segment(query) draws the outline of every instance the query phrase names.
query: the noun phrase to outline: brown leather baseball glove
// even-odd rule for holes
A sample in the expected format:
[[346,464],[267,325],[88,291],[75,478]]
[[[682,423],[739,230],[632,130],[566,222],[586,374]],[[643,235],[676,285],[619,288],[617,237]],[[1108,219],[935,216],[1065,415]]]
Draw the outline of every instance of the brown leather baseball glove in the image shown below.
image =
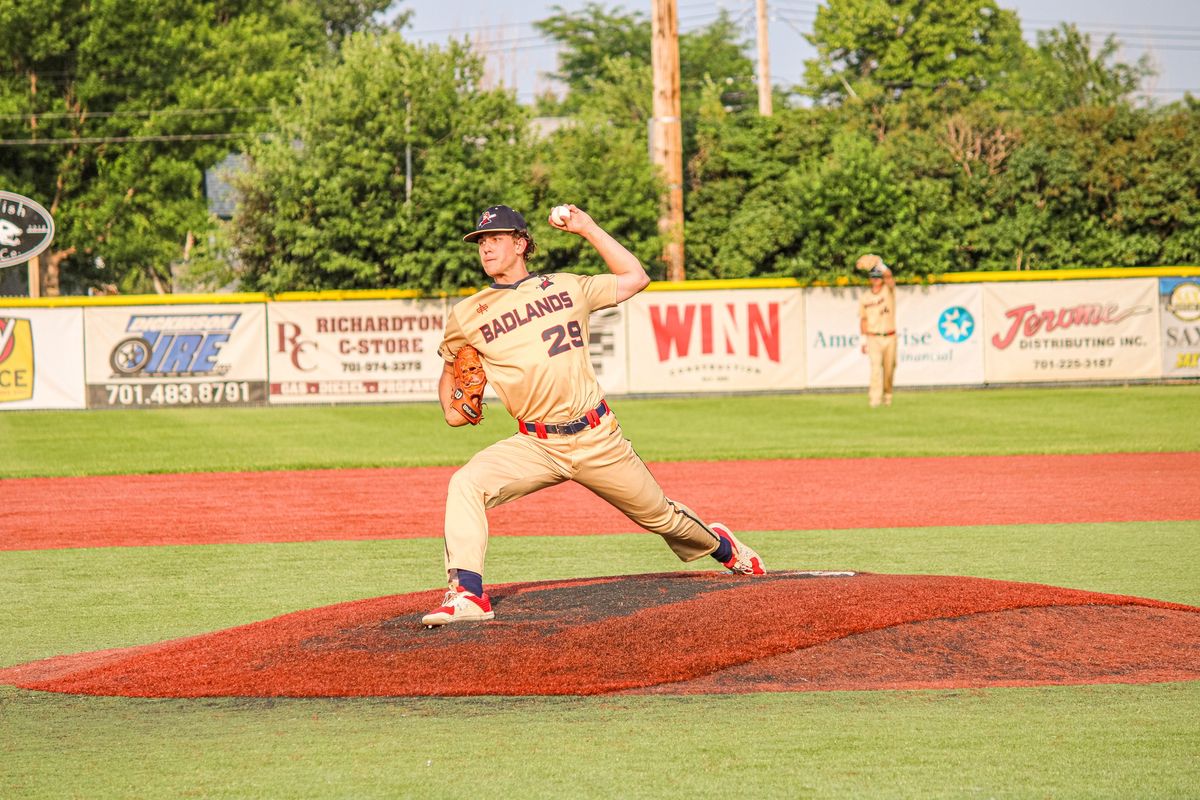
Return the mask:
[[483,418],[483,394],[487,379],[478,351],[472,345],[464,345],[456,354],[454,362],[454,387],[452,395],[454,407],[473,425],[477,425]]

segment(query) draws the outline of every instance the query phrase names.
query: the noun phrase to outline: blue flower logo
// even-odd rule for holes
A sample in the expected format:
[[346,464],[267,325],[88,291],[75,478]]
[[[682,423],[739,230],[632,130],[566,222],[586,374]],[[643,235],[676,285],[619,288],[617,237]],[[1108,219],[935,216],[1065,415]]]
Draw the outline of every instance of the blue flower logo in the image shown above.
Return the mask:
[[971,313],[966,309],[960,306],[956,306],[945,309],[940,316],[938,322],[938,329],[943,338],[952,343],[960,343],[969,339],[975,328],[975,322]]

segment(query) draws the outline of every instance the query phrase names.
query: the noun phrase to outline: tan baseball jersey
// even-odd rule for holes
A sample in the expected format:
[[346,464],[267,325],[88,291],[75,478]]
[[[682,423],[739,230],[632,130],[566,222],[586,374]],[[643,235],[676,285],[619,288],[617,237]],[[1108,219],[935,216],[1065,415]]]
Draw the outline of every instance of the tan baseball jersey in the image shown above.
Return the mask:
[[603,396],[588,354],[589,315],[594,311],[616,305],[617,277],[612,273],[593,276],[558,273],[543,275],[532,274],[513,285],[494,284],[452,307],[439,353],[449,363],[464,344],[471,344],[481,353],[488,381],[511,415],[522,420],[556,423],[578,419],[599,404]]
[[896,329],[896,323],[895,312],[896,308],[894,288],[884,284],[880,292],[876,293],[867,290],[860,296],[859,305],[859,318],[866,321],[866,332],[870,334],[885,334],[894,333]]
[[662,489],[624,435],[614,413],[605,405],[603,418],[597,415],[603,396],[588,354],[589,313],[616,305],[617,276],[611,273],[595,276],[558,273],[529,276],[513,285],[492,285],[452,308],[439,352],[448,362],[466,342],[479,349],[489,381],[510,413],[519,420],[553,425],[580,422],[591,412],[590,423],[571,434],[518,432],[480,451],[451,477],[447,493],[445,528],[445,565],[449,584],[454,585],[458,569],[483,574],[489,536],[486,510],[563,481],[574,480],[614,506],[646,530],[660,535],[680,560],[691,561],[715,551],[720,540],[689,508],[666,497]]

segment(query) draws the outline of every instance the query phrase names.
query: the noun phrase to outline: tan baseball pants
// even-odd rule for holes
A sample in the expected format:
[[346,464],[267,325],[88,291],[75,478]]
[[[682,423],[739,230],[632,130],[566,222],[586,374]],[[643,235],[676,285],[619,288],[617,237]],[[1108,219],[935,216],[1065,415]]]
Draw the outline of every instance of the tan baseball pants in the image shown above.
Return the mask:
[[715,551],[720,541],[689,508],[667,498],[658,483],[623,434],[614,416],[603,417],[599,425],[572,435],[550,435],[545,439],[518,433],[479,452],[452,476],[448,488],[445,523],[445,563],[450,583],[455,581],[455,570],[462,569],[483,574],[488,540],[488,524],[486,510],[512,501],[536,491],[569,480],[575,480],[611,504],[644,529],[660,535],[680,560],[690,562]]
[[885,336],[867,335],[867,351],[870,367],[869,403],[872,407],[891,403],[893,392],[893,380],[896,363],[897,345],[897,338],[895,334]]

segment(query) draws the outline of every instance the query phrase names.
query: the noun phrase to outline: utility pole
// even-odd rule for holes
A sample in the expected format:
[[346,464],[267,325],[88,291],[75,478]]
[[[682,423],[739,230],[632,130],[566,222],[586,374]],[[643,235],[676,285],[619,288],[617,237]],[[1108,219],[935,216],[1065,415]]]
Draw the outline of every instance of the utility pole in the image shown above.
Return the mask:
[[659,228],[665,239],[663,259],[666,263],[668,281],[684,281],[684,230],[682,145],[677,0],[652,0],[653,127],[652,132],[652,148],[653,162],[662,169],[668,187],[659,222]]
[[29,292],[29,298],[40,298],[42,295],[41,287],[42,281],[42,275],[40,255],[35,255],[27,261]]
[[757,40],[758,62],[758,90],[759,112],[761,116],[771,116],[773,112],[772,105],[772,90],[770,78],[769,57],[769,44],[767,10],[767,0],[757,0]]

